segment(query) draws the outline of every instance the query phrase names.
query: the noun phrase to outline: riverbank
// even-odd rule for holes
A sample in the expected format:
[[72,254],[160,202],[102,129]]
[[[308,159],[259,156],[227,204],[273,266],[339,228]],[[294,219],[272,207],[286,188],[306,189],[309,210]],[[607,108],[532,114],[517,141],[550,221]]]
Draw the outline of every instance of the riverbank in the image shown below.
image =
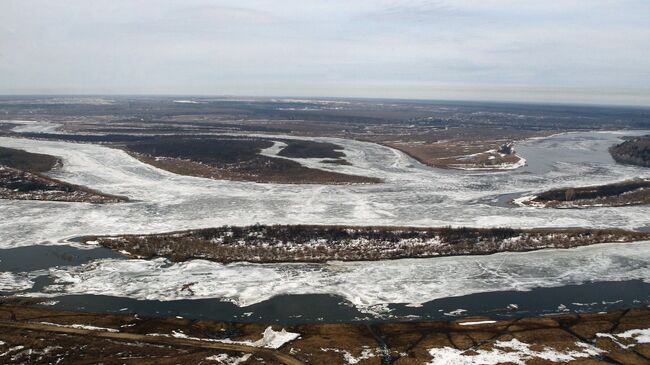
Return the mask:
[[511,363],[546,363],[550,362],[640,364],[650,362],[650,308],[614,310],[609,312],[574,314],[557,314],[540,317],[528,317],[505,320],[494,320],[487,317],[466,318],[450,321],[426,321],[365,324],[321,324],[269,325],[261,323],[235,323],[188,319],[180,317],[141,317],[134,313],[115,314],[63,311],[33,306],[38,300],[27,302],[7,300],[0,307],[0,356],[4,364],[33,363],[49,363],[70,364],[85,362],[140,364],[145,363],[264,364],[435,364],[488,362],[492,364]]
[[610,147],[609,151],[613,159],[617,162],[623,164],[627,164],[650,167],[650,135],[646,135],[647,136],[631,137],[625,138],[625,141],[614,146]]
[[646,179],[636,179],[618,183],[602,185],[582,187],[572,187],[550,190],[529,196],[526,196],[513,200],[514,204],[520,206],[529,206],[547,208],[577,208],[600,207],[618,207],[636,205],[650,204],[650,180]]

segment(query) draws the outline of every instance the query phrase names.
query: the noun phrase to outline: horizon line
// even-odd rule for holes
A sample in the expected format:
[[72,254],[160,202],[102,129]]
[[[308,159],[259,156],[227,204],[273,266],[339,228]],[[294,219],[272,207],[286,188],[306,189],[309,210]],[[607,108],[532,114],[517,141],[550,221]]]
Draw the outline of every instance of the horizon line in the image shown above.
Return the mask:
[[613,103],[590,102],[586,101],[582,102],[568,102],[534,100],[495,99],[427,98],[385,97],[341,96],[305,95],[257,95],[235,94],[166,93],[0,93],[0,98],[11,97],[127,97],[184,97],[207,98],[240,98],[263,99],[288,98],[297,99],[325,99],[336,100],[340,99],[357,100],[382,100],[409,101],[443,103],[467,103],[500,104],[536,105],[557,106],[624,108],[636,109],[650,109],[650,104],[635,104]]

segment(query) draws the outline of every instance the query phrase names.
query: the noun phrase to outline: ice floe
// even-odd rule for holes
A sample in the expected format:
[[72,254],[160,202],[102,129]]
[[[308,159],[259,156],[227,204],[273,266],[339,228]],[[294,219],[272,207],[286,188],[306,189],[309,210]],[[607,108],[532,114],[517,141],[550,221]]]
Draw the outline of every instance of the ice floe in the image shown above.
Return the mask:
[[23,274],[18,273],[6,272],[0,272],[0,292],[4,291],[7,292],[13,292],[25,290],[31,288],[34,284],[32,280],[27,276]]
[[[67,294],[88,294],[109,295],[139,299],[165,300],[215,298],[242,306],[252,305],[282,294],[333,294],[342,296],[359,309],[375,312],[388,311],[387,303],[402,303],[419,304],[440,298],[492,291],[525,290],[541,287],[554,287],[587,282],[597,278],[602,281],[647,280],[650,276],[650,242],[604,244],[565,250],[551,250],[521,253],[505,253],[483,256],[462,256],[425,259],[407,259],[378,262],[331,262],[323,264],[261,264],[241,263],[223,264],[202,260],[174,263],[162,258],[150,260],[132,259],[126,260],[102,259],[79,266],[52,268],[48,272],[55,282],[42,290],[52,295]],[[462,310],[455,310],[448,315],[463,315]],[[191,292],[182,288],[189,283],[193,283]]]

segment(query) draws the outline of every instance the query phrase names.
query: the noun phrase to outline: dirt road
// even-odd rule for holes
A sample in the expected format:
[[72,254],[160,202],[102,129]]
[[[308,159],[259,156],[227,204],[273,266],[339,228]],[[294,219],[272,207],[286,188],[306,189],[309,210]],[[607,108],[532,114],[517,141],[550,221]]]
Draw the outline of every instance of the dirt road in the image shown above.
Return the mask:
[[190,339],[146,335],[77,328],[66,327],[37,323],[0,321],[0,327],[22,329],[35,331],[61,333],[71,335],[85,336],[135,342],[142,342],[174,346],[194,347],[198,348],[211,349],[248,353],[265,358],[272,358],[286,365],[303,365],[303,363],[294,357],[272,349],[262,348],[251,346]]

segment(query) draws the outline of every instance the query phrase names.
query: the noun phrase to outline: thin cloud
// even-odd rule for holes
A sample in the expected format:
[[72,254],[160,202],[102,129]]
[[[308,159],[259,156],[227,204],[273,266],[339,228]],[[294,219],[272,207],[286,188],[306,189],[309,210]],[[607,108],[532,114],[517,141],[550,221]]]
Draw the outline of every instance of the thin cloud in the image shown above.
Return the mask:
[[648,92],[650,77],[650,2],[638,0],[571,0],[552,2],[509,0],[447,0],[431,1],[409,0],[304,1],[220,0],[144,0],[136,1],[110,0],[52,2],[48,0],[3,0],[0,6],[0,93],[49,91],[73,92],[231,94],[365,96],[437,98],[512,98],[542,100],[554,89],[568,101],[590,99],[596,102],[608,102],[608,98],[636,103]]

